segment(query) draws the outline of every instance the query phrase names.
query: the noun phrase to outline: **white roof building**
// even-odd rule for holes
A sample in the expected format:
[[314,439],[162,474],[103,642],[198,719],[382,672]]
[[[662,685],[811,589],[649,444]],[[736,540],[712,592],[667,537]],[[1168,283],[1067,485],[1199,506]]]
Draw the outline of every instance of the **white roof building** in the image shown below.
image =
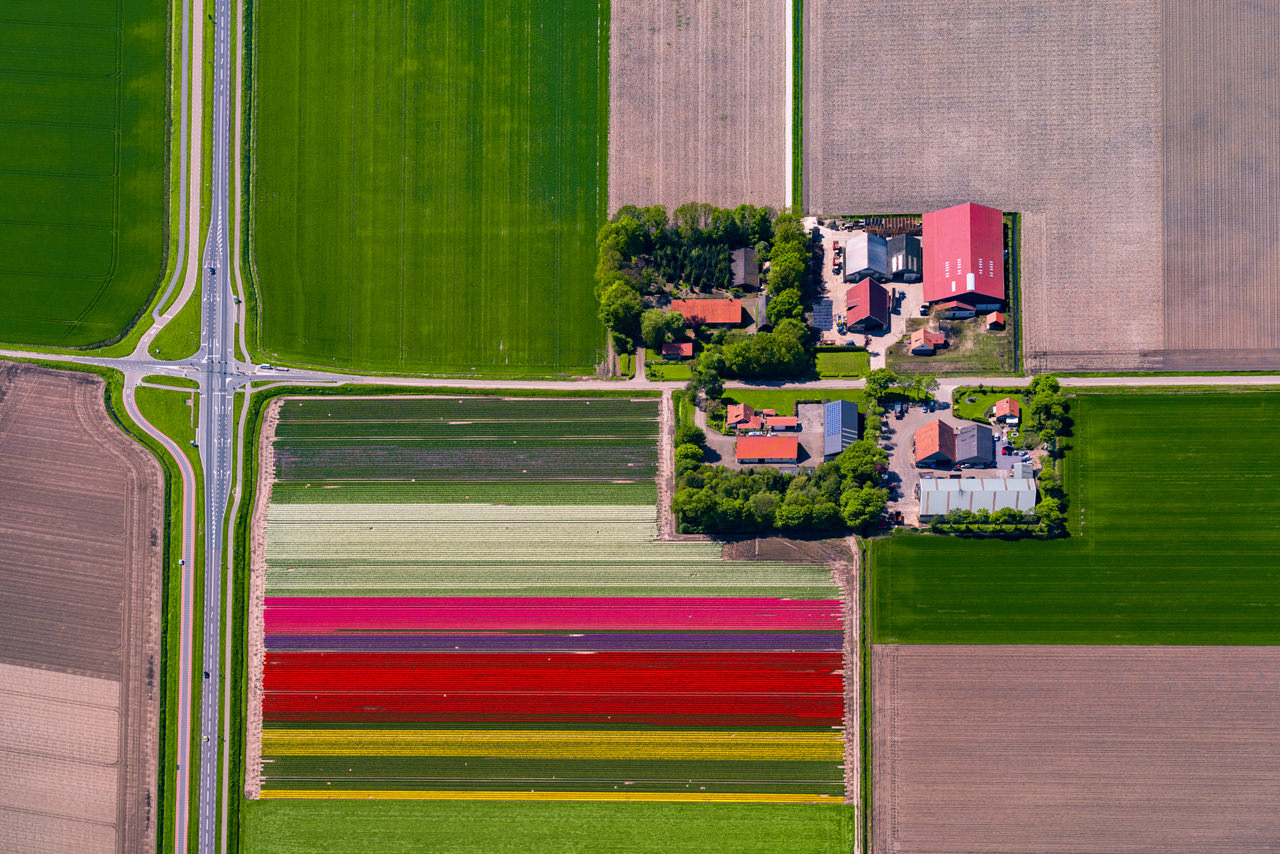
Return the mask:
[[1033,512],[1036,504],[1036,481],[1029,477],[952,478],[923,478],[919,483],[920,517],[925,520],[957,509],[971,511],[986,510],[990,512],[1005,508],[1012,508],[1025,513]]
[[859,281],[863,278],[870,277],[880,282],[888,281],[890,277],[889,259],[886,238],[875,235],[870,235],[865,232],[856,232],[849,237],[845,244],[845,281]]

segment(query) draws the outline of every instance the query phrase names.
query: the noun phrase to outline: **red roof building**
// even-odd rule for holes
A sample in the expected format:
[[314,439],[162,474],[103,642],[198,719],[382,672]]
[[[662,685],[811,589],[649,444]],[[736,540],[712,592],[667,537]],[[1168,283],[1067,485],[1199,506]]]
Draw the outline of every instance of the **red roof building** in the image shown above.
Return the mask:
[[773,463],[796,464],[798,460],[799,440],[796,435],[775,435],[771,436],[745,436],[738,439],[735,448],[736,461],[741,464],[754,463]]
[[770,430],[781,431],[797,431],[800,429],[798,417],[793,417],[770,415],[766,417],[766,425]]
[[764,421],[762,417],[765,413],[755,411],[749,404],[730,404],[727,409],[726,418],[726,425],[738,431],[745,432],[762,430],[764,426]]
[[1017,423],[1020,419],[1020,404],[1015,398],[1005,398],[998,401],[994,407],[994,419],[1009,423]]
[[998,308],[1005,298],[1003,251],[1003,219],[1001,211],[971,203],[924,214],[923,218],[924,300],[930,303],[945,300],[956,300],[980,307]]
[[884,287],[870,278],[866,278],[859,282],[846,292],[846,325],[856,331],[866,331],[888,329],[890,324],[890,294]]
[[692,341],[681,341],[677,342],[666,342],[662,345],[661,354],[665,359],[674,359],[689,358],[693,356],[694,345]]
[[915,355],[932,355],[936,349],[947,345],[945,333],[924,329],[918,329],[910,335],[909,346],[910,352]]
[[706,325],[741,325],[743,314],[742,304],[739,299],[712,299],[672,300],[670,309],[679,312],[691,326]]
[[1005,329],[1005,317],[1003,313],[999,312],[992,312],[987,318],[987,330]]
[[914,435],[914,453],[916,466],[925,466],[948,465],[956,459],[955,433],[952,427],[939,419],[929,422],[917,429]]

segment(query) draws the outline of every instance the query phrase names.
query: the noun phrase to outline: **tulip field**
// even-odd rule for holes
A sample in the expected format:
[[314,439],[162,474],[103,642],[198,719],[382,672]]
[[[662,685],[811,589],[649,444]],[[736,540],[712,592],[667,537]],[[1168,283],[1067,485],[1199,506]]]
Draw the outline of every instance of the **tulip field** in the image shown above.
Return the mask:
[[[844,803],[843,608],[826,566],[722,561],[715,542],[657,542],[655,505],[630,487],[656,476],[657,401],[438,399],[395,401],[317,399],[285,402],[275,442],[277,476],[289,497],[266,508],[265,594],[258,619],[264,652],[257,696],[262,715],[258,775],[260,798],[431,801],[638,801],[838,805]],[[311,499],[350,478],[360,483],[359,503]],[[405,501],[404,481],[448,486],[429,501]],[[528,500],[531,487],[551,497],[544,503],[501,500],[504,488]],[[572,500],[579,485],[591,488],[591,500]]]

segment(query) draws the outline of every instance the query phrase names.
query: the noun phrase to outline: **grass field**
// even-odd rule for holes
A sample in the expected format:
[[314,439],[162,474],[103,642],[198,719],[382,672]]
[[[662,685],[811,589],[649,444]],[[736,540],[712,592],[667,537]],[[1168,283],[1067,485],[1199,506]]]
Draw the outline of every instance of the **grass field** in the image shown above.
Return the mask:
[[852,808],[761,804],[698,804],[642,803],[615,804],[514,802],[346,801],[310,802],[257,801],[244,805],[244,851],[278,854],[362,854],[373,849],[383,854],[406,854],[429,851],[433,854],[601,854],[605,852],[648,854],[845,854],[852,850],[854,827]]
[[118,336],[148,301],[163,271],[166,242],[165,176],[167,4],[162,0],[73,0],[55,4],[16,0],[0,11],[0,224],[0,341],[37,345],[76,346],[106,342]]
[[870,369],[870,354],[864,350],[859,351],[833,352],[825,352],[819,351],[816,356],[818,375],[823,378],[856,377],[863,377]]
[[726,391],[723,399],[727,403],[746,403],[757,409],[771,408],[776,410],[779,415],[792,416],[796,415],[796,404],[801,401],[844,400],[862,403],[865,399],[865,394],[861,389],[839,390],[824,389],[802,390],[780,390],[732,389]]
[[680,362],[674,363],[656,361],[651,363],[646,361],[646,371],[649,381],[688,381],[692,375],[691,363]]
[[607,91],[607,5],[599,0],[429,3],[413,0],[370,8],[350,0],[320,4],[291,0],[266,0],[254,8],[255,87],[251,240],[257,283],[253,328],[260,352],[280,361],[391,371],[521,374],[588,373],[604,355],[593,292],[596,231],[605,214]]
[[1274,423],[1280,412],[1280,394],[1258,392],[1187,394],[1081,394],[1071,402],[1075,436],[1066,462],[1073,523],[1080,522],[1081,533],[1060,541],[964,541],[945,537],[907,536],[872,543],[870,590],[874,642],[930,643],[1103,644],[1280,644],[1280,529],[1275,524],[1280,505],[1274,474],[1280,467],[1280,450],[1274,440]]
[[144,387],[136,388],[135,397],[139,410],[150,422],[159,428],[182,447],[189,447],[189,442],[194,439],[197,417],[193,407],[198,406],[198,394],[188,391]]

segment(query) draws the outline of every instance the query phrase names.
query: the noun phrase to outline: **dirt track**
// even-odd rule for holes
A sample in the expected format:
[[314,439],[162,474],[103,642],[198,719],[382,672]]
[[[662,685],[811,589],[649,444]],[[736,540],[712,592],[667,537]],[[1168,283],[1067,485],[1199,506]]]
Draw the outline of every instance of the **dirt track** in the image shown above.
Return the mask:
[[879,854],[1085,854],[1089,852],[1158,852],[1164,854],[1280,851],[1280,716],[1280,647],[969,646],[878,645],[873,648],[873,851]]
[[90,374],[45,370],[5,363],[0,368],[0,552],[0,719],[14,740],[0,745],[0,775],[9,779],[0,789],[0,835],[9,850],[149,850],[154,848],[158,748],[163,480],[159,463],[111,422],[103,405],[104,382]]
[[781,207],[790,203],[786,196],[786,143],[790,133],[786,86],[786,25],[791,6],[784,0],[614,0],[611,11],[609,187],[610,212],[623,205],[663,204],[672,209],[687,202],[703,202],[730,207],[745,203]]

